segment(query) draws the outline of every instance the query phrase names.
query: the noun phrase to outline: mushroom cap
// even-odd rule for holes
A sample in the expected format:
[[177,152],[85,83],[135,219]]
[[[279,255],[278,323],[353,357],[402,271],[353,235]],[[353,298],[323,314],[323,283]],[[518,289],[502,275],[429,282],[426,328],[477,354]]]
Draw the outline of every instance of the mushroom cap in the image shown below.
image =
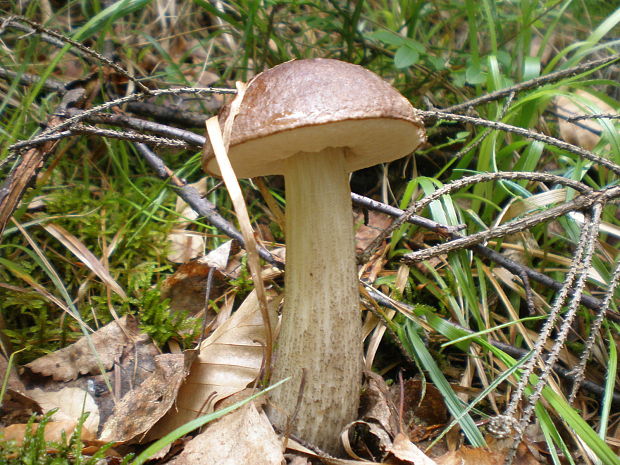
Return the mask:
[[[237,176],[243,178],[284,173],[283,160],[300,152],[319,152],[328,147],[346,147],[345,156],[347,170],[353,171],[400,158],[414,151],[426,139],[423,122],[409,101],[380,77],[360,66],[332,59],[317,58],[287,62],[263,72],[250,81],[234,123],[228,155]],[[203,168],[211,174],[221,175],[210,144],[207,140],[203,160]],[[222,128],[231,108],[227,105],[219,115]]]

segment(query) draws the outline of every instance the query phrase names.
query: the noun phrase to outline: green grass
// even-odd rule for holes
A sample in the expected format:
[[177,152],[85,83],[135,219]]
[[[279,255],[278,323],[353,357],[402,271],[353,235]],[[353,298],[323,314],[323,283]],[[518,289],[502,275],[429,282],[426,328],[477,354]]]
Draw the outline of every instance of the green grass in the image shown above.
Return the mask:
[[[174,3],[174,9],[163,13],[153,1],[124,0],[104,9],[99,2],[69,1],[55,8],[45,24],[102,53],[110,43],[122,66],[150,78],[150,86],[199,85],[205,71],[215,75],[214,85],[230,87],[264,69],[293,58],[328,57],[359,63],[386,78],[419,108],[445,107],[617,51],[620,13],[613,2],[555,1],[483,2],[447,0],[437,2],[382,0],[349,1],[321,0],[256,1],[238,0],[223,2],[223,11],[207,0]],[[61,141],[14,216],[24,231],[9,223],[0,245],[0,283],[10,286],[0,288],[0,314],[4,327],[3,351],[21,350],[16,359],[21,364],[75,341],[87,327],[97,327],[111,320],[110,307],[121,313],[142,314],[143,326],[160,344],[189,330],[159,297],[159,287],[175,266],[166,260],[166,235],[181,217],[175,210],[175,196],[150,170],[128,142],[81,136]],[[451,384],[463,380],[444,375],[432,358],[459,359],[452,368],[473,373],[465,382],[493,397],[500,410],[509,400],[510,388],[520,375],[514,364],[484,341],[491,337],[524,349],[542,326],[548,308],[538,304],[535,315],[527,315],[523,294],[506,286],[488,261],[461,250],[438,263],[411,267],[406,302],[431,306],[435,312],[417,315],[431,327],[424,331],[403,319],[396,319],[402,344],[418,356],[418,365],[442,391],[471,444],[481,444],[484,436],[474,424],[480,411],[493,416],[491,404],[482,400],[475,411],[457,402]],[[578,181],[596,189],[617,184],[618,176],[573,154],[517,135],[468,125],[440,121],[427,128],[429,141],[409,163],[393,162],[385,179],[379,169],[353,175],[353,184],[363,186],[361,194],[389,191],[386,201],[403,208],[449,182],[470,174],[503,171],[546,171]],[[120,77],[71,55],[68,46],[61,49],[42,41],[37,34],[19,38],[22,33],[9,29],[2,38],[10,53],[0,55],[0,68],[69,82],[94,72],[92,104],[106,102],[128,90]],[[554,96],[585,88],[618,108],[618,83],[605,70],[588,72],[476,107],[477,116],[557,136],[557,122],[552,113]],[[422,214],[447,225],[465,224],[467,235],[492,227],[509,204],[540,194],[540,186],[526,181],[475,184],[432,203]],[[535,410],[554,461],[574,447],[576,430],[604,463],[611,458],[602,438],[609,427],[610,394],[618,383],[611,378],[606,381],[602,415],[592,414],[587,423],[549,386]],[[552,225],[539,225],[527,232],[489,245],[504,253],[511,251],[518,260],[562,282],[567,265],[556,257],[570,259],[579,238],[580,223],[566,216]],[[13,80],[0,89],[0,159],[7,158],[9,144],[34,136],[58,104],[59,97],[45,93],[41,84],[25,88]],[[103,262],[129,298],[121,299],[42,227],[49,222],[65,228]],[[385,270],[374,285],[390,286],[401,257],[422,240],[432,245],[439,238],[416,226],[404,225],[393,234]],[[164,149],[158,152],[172,169],[191,183],[200,179],[199,154]],[[616,239],[603,232],[591,266],[607,282],[618,257]],[[620,139],[617,121],[601,119],[602,139],[594,151],[620,165]],[[262,208],[263,202],[253,185],[244,183],[254,221],[281,235]],[[601,342],[591,363],[594,371],[615,373],[616,348]],[[571,355],[578,357],[594,316],[582,307],[578,315]],[[225,189],[219,187],[207,195],[225,217],[234,219]],[[224,240],[214,228],[198,220],[191,227],[205,235],[210,250]],[[447,325],[453,320],[478,336],[452,345],[448,343],[466,335]],[[23,16],[41,21],[40,3],[31,1]],[[607,206],[603,220],[618,228],[617,206]],[[533,283],[541,299],[551,303],[554,292]],[[184,101],[190,111],[206,111],[201,101]],[[27,204],[41,195],[46,205],[29,211]],[[281,183],[268,181],[277,199],[282,197]],[[617,338],[617,326],[607,321],[607,330]],[[509,372],[504,382],[493,382]],[[540,41],[537,54],[531,47]],[[3,166],[5,175],[13,162]]]

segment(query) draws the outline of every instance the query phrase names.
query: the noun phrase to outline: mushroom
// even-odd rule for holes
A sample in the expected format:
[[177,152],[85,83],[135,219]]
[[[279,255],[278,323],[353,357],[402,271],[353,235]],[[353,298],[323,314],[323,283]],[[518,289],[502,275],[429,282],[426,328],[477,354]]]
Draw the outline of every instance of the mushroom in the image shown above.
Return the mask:
[[[285,303],[273,364],[273,382],[289,376],[293,378],[274,392],[270,399],[269,416],[274,423],[329,452],[335,453],[340,450],[339,434],[344,426],[357,417],[362,373],[362,333],[351,199],[348,177],[352,171],[400,158],[414,151],[425,138],[423,123],[408,100],[375,74],[359,66],[331,59],[288,61],[258,75],[249,83],[232,129],[229,158],[239,178],[278,174],[285,175],[286,205],[286,244]],[[215,176],[220,174],[208,142],[203,160],[204,169]],[[226,106],[219,117],[222,127],[230,110]]]

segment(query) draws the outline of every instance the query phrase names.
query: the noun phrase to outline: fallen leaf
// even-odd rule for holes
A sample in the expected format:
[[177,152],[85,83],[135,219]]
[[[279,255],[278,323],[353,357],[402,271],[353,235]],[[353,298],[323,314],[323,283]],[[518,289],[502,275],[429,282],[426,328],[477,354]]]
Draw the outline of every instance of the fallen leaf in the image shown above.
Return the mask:
[[437,465],[435,461],[430,458],[425,454],[402,433],[398,433],[394,440],[392,447],[390,450],[394,457],[408,465]]
[[8,383],[7,388],[22,392],[26,389],[18,376],[14,364],[9,372],[9,368],[8,362],[4,355],[0,353],[0,372],[2,375],[1,379],[4,381],[8,370]]
[[[443,426],[448,420],[448,411],[443,398],[440,392],[433,384],[429,383],[424,384],[419,378],[404,380],[403,387],[403,415],[402,422],[407,431],[409,437],[412,441],[417,442],[424,440],[431,436],[437,431],[439,426]],[[394,385],[391,392],[392,396],[392,402],[396,404],[399,402],[400,394],[400,385]]]
[[148,432],[154,424],[164,416],[171,408],[177,395],[179,387],[185,378],[185,366],[186,354],[163,354],[155,357],[156,368],[152,375],[135,389],[126,394],[116,406],[113,413],[106,422],[99,438],[104,441],[127,442],[139,435]]
[[227,269],[233,241],[228,241],[205,256],[183,264],[169,277],[164,282],[162,288],[162,298],[170,298],[170,308],[177,311],[183,310],[195,314],[205,309],[205,298],[209,271],[214,268],[210,300],[218,297],[228,283],[229,277]]
[[[364,460],[368,459],[375,460],[382,460],[385,456],[392,446],[392,440],[390,436],[381,425],[374,423],[363,421],[354,421],[346,426],[342,435],[342,440],[344,449],[347,454],[357,460]],[[353,437],[353,442],[350,441]]]
[[601,99],[583,89],[579,89],[573,92],[577,99],[573,99],[567,96],[562,95],[555,98],[556,111],[559,115],[558,122],[560,134],[561,138],[567,142],[581,147],[587,150],[592,150],[597,144],[600,139],[603,128],[599,122],[593,119],[588,119],[580,120],[574,123],[566,121],[567,118],[596,113],[611,114],[617,114],[617,111]]
[[0,380],[4,381],[8,371],[8,379],[7,388],[3,397],[0,410],[0,422],[3,424],[9,424],[26,422],[33,413],[43,413],[40,407],[35,401],[25,394],[26,390],[23,383],[19,378],[13,366],[9,372],[8,360],[0,353]]
[[203,254],[205,249],[205,240],[203,234],[184,229],[173,229],[167,238],[169,243],[167,258],[170,261],[176,263],[185,263]]
[[53,415],[52,419],[56,422],[70,422],[77,423],[83,413],[90,413],[82,425],[90,431],[97,433],[99,426],[99,409],[92,396],[85,390],[74,387],[68,387],[57,391],[44,391],[38,388],[26,391],[26,394],[40,405],[44,413],[46,413],[53,409],[58,409]]
[[[185,229],[194,220],[200,216],[184,201],[178,196],[176,203],[176,211],[181,219],[177,223],[177,227],[168,235],[169,249],[167,260],[177,263],[185,263],[203,254],[205,247],[205,241],[203,235],[190,230]],[[205,195],[207,191],[206,177],[195,183],[188,185],[198,191],[199,195]]]
[[[449,452],[435,459],[436,465],[504,465],[507,454],[507,450],[493,451],[486,448],[475,448],[468,446],[464,446],[455,451]],[[514,465],[542,465],[534,457],[525,444],[521,443],[517,449],[517,453],[512,463]]]
[[393,218],[387,214],[370,211],[369,210],[366,223],[364,223],[364,218],[363,214],[359,213],[355,216],[356,229],[355,236],[356,252],[364,252],[368,246],[393,222]]
[[[67,439],[71,436],[77,425],[77,421],[67,420],[50,422],[45,425],[44,434],[45,441],[61,442],[63,431]],[[27,424],[17,424],[11,425],[5,428],[0,428],[0,432],[3,436],[3,440],[16,442],[18,446],[22,446],[27,431],[36,431],[39,426],[37,423],[33,423],[30,430]],[[81,440],[90,440],[95,439],[94,433],[87,428],[83,427],[81,431]]]
[[367,386],[362,395],[361,402],[362,419],[379,423],[393,438],[398,430],[398,413],[396,410],[390,394],[389,389],[384,379],[378,374],[371,372],[366,372],[365,375],[368,380]]
[[370,462],[366,460],[354,460],[344,459],[318,454],[291,438],[288,438],[286,445],[287,450],[301,453],[308,456],[320,459],[323,464],[330,465],[367,465],[372,464],[385,465],[375,462]]
[[100,366],[109,370],[115,362],[119,360],[126,347],[132,345],[134,340],[139,334],[136,319],[130,316],[123,316],[118,322],[114,321],[88,336],[83,337],[73,344],[57,351],[39,358],[25,365],[34,372],[47,376],[52,376],[54,380],[67,381],[77,378],[80,374],[95,373],[100,372]]
[[[150,440],[158,438],[199,416],[213,412],[217,402],[242,390],[255,381],[260,373],[263,357],[263,347],[265,343],[265,332],[256,294],[253,290],[235,313],[211,334],[201,345],[199,354],[190,369],[190,373],[181,387],[178,394],[176,409],[171,409],[168,413],[153,429],[144,440]],[[274,314],[281,297],[273,297],[270,304]]]
[[264,413],[259,413],[253,403],[249,403],[241,408],[208,425],[203,432],[187,443],[182,453],[168,464],[173,465],[237,465],[241,464],[264,465],[280,465],[284,459],[281,443]]

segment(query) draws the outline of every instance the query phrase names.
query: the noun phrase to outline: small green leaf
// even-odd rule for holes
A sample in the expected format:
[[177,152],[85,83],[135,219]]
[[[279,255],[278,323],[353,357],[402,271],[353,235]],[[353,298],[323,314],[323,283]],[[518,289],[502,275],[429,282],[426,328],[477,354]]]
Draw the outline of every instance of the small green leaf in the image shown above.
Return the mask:
[[424,53],[426,49],[425,48],[421,43],[413,39],[409,38],[405,38],[404,41],[404,45],[418,52],[419,53]]
[[419,52],[411,48],[406,45],[403,45],[397,49],[394,59],[394,63],[397,68],[406,68],[416,63],[419,59]]
[[377,40],[386,44],[401,46],[405,40],[405,39],[398,35],[390,31],[386,30],[380,30],[369,34],[369,38]]
[[467,82],[471,84],[480,84],[485,82],[486,78],[486,73],[483,73],[480,66],[470,65],[467,69],[465,74]]

